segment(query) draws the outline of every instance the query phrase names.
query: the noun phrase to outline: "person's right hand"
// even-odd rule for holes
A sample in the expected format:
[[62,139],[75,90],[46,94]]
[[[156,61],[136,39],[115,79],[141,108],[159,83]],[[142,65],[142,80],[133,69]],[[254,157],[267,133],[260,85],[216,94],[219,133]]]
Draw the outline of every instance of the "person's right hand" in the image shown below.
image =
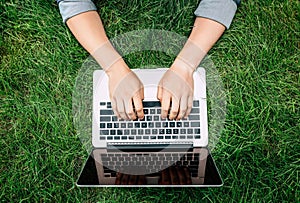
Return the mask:
[[139,79],[134,72],[129,69],[124,60],[119,60],[110,67],[106,72],[109,78],[109,92],[113,110],[116,116],[123,119],[127,120],[131,119],[134,120],[138,118],[142,119],[144,116],[142,100],[144,99],[144,90],[142,82]]

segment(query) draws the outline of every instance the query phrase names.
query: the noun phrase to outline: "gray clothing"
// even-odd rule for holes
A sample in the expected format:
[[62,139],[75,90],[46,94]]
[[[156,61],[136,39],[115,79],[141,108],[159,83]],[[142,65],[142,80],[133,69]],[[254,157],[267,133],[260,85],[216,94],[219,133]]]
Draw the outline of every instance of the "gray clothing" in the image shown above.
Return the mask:
[[[194,13],[196,16],[201,17],[207,18],[218,22],[224,25],[228,29],[231,23],[237,9],[237,4],[239,4],[240,0],[202,0]],[[70,18],[81,13],[94,10],[97,11],[96,7],[92,1],[93,0],[57,0],[62,17],[64,23]]]

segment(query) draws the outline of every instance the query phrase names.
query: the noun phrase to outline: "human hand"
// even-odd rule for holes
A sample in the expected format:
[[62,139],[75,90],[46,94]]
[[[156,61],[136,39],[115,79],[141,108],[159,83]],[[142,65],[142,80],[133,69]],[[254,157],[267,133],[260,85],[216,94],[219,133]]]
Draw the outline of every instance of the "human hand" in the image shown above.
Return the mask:
[[146,178],[145,175],[131,175],[119,173],[118,172],[116,177],[115,184],[118,185],[143,185],[147,184]]
[[158,184],[163,185],[188,185],[192,184],[191,175],[189,170],[187,167],[179,166],[172,166],[163,170],[161,173],[160,180],[159,178]]
[[130,119],[135,120],[137,117],[141,119],[144,117],[142,100],[144,99],[144,89],[142,83],[133,71],[131,71],[123,60],[119,60],[119,61],[115,63],[108,69],[107,74],[109,78],[109,92],[113,110],[116,116],[123,119],[128,120]]
[[192,107],[193,101],[194,82],[193,77],[193,70],[189,67],[182,61],[176,60],[167,72],[163,76],[158,85],[158,89],[157,96],[161,103],[161,114],[162,118],[166,118],[168,116],[168,112],[170,107],[170,103],[172,104],[171,109],[169,115],[169,119],[176,119],[178,120],[189,115]]

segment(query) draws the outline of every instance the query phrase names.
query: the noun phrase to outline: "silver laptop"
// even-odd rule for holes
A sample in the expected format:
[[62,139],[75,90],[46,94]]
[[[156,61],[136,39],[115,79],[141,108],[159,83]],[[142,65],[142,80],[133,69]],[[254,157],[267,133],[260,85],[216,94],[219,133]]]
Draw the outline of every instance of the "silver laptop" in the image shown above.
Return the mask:
[[[133,121],[118,120],[114,114],[111,105],[108,89],[108,78],[104,71],[100,70],[95,71],[93,77],[93,109],[92,142],[94,148],[77,182],[77,186],[111,186],[120,184],[124,186],[132,185],[159,186],[165,185],[180,186],[184,185],[189,186],[218,186],[222,185],[222,180],[207,148],[208,142],[208,129],[207,114],[206,91],[206,77],[204,68],[198,68],[194,73],[194,97],[193,106],[190,114],[187,119],[182,119],[177,121],[161,118],[161,114],[160,103],[157,99],[157,85],[167,69],[163,68],[161,69],[137,69],[133,70],[144,85],[144,93],[143,108],[145,116],[143,120],[138,119]],[[168,174],[168,170],[172,174],[177,174],[176,181],[165,181],[163,174]],[[144,180],[138,183],[129,181],[130,177],[139,177]],[[93,170],[93,178],[87,177]],[[177,181],[181,178],[189,181],[183,182]]]

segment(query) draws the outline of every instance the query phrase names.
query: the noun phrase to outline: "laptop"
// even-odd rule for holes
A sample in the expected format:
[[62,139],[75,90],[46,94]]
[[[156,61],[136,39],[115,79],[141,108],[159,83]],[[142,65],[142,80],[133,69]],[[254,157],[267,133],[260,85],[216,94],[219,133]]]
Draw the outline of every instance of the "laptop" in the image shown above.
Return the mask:
[[81,187],[127,186],[173,186],[196,186],[200,187],[221,186],[223,183],[217,168],[207,147],[208,143],[208,129],[207,114],[206,91],[206,82],[205,69],[200,67],[194,73],[194,98],[192,110],[188,118],[176,121],[167,119],[162,119],[160,115],[161,114],[160,103],[157,99],[157,86],[161,78],[166,71],[166,68],[148,69],[134,69],[134,71],[144,85],[144,93],[143,108],[145,116],[141,121],[141,119],[126,121],[117,119],[112,110],[108,88],[108,78],[104,71],[100,70],[94,71],[93,78],[93,108],[92,141],[93,149],[83,168],[77,181],[77,185]]

